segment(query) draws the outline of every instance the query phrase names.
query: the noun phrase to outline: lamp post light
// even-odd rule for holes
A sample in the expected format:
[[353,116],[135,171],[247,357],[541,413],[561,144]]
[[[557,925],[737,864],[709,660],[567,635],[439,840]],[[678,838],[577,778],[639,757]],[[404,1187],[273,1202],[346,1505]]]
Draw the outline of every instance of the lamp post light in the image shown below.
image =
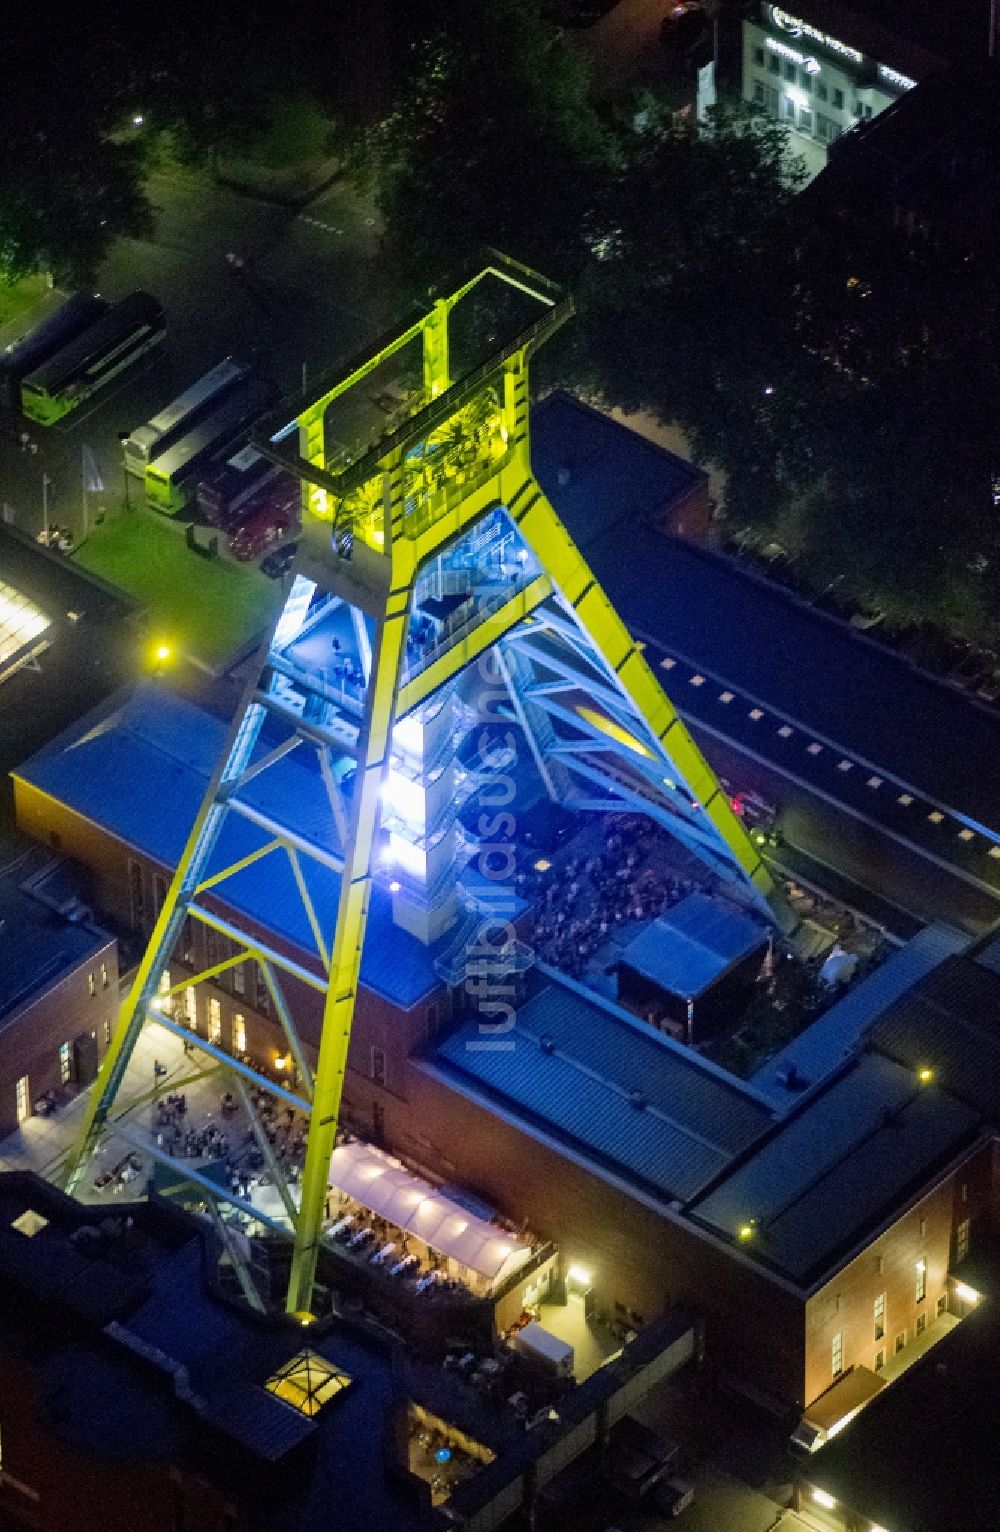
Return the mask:
[[119,437],[122,448],[122,465],[124,476],[125,502],[127,511],[131,509],[129,478],[129,473],[125,451],[125,444],[130,433],[126,432],[120,432]]

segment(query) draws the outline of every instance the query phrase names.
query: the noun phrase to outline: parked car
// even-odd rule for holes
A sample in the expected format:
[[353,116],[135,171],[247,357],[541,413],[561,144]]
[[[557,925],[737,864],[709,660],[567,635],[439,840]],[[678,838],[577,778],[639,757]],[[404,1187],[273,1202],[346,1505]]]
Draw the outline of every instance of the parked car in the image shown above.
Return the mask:
[[294,560],[297,549],[297,543],[292,542],[276,549],[265,557],[261,562],[261,571],[272,578],[280,578],[288,572]]
[[666,1516],[677,1517],[692,1504],[695,1496],[694,1486],[687,1480],[672,1477],[660,1481],[654,1485],[650,1493],[650,1501],[657,1511]]

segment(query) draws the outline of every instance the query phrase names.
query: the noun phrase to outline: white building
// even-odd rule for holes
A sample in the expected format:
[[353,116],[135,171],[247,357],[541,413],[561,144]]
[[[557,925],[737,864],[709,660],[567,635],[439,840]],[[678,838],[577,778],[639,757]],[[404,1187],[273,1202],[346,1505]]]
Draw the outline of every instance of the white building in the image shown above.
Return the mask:
[[[804,161],[810,179],[825,166],[829,145],[859,121],[874,117],[943,62],[907,40],[889,32],[833,0],[796,0],[797,14],[791,14],[773,3],[761,3],[758,16],[742,22],[741,95],[790,127],[790,148]],[[706,92],[700,90],[700,108]]]

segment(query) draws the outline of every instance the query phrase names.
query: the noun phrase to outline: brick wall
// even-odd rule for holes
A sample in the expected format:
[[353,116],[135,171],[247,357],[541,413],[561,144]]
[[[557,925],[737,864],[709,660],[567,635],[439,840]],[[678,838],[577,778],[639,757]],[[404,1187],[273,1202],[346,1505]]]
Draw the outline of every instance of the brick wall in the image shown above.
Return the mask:
[[[842,1371],[858,1365],[874,1368],[880,1350],[888,1363],[895,1351],[898,1336],[908,1345],[914,1340],[921,1314],[929,1326],[935,1316],[937,1301],[948,1292],[948,1272],[953,1260],[955,1232],[962,1217],[971,1216],[973,1229],[989,1218],[993,1143],[982,1146],[941,1179],[928,1193],[809,1300],[806,1310],[806,1403],[812,1401],[833,1383],[833,1337],[840,1333]],[[880,1294],[885,1294],[884,1335],[876,1339],[875,1304]],[[922,1302],[917,1299],[917,1262],[926,1262],[926,1292]]]

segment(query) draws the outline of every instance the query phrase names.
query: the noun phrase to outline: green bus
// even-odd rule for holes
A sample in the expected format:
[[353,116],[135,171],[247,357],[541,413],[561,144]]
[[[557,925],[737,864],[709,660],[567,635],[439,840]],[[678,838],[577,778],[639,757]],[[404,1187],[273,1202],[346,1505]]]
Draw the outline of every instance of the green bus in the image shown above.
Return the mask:
[[25,415],[43,425],[50,425],[76,407],[164,337],[166,329],[164,312],[158,300],[143,292],[135,292],[114,305],[100,318],[22,379],[21,386],[21,406]]
[[197,482],[209,467],[230,450],[237,437],[251,426],[277,402],[279,391],[269,380],[247,378],[233,385],[216,407],[189,430],[185,435],[147,465],[144,477],[146,495],[149,504],[167,515],[176,515],[185,508],[193,497]]

